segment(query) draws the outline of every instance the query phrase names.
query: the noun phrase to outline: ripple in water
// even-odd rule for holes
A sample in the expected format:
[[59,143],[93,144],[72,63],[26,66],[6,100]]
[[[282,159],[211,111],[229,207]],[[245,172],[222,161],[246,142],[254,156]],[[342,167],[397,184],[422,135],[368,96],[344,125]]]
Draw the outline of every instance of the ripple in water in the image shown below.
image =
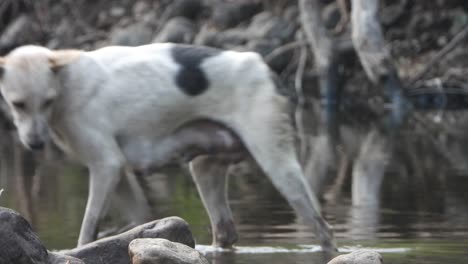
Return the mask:
[[[196,249],[202,253],[205,254],[220,252],[232,252],[238,254],[262,254],[285,253],[313,253],[321,251],[321,247],[317,245],[298,245],[298,248],[273,247],[267,246],[237,246],[232,249],[226,249],[218,247],[214,247],[209,245],[197,245]],[[407,253],[412,249],[403,247],[399,248],[372,248],[358,247],[354,246],[352,247],[343,247],[339,248],[339,253],[347,253],[361,249],[368,249],[376,251],[380,253]]]

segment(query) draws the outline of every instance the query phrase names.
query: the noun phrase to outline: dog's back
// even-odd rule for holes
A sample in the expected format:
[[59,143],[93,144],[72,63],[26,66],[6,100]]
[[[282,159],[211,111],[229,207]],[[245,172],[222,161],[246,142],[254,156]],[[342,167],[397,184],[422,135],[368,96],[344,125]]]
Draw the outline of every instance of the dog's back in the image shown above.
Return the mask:
[[[147,130],[154,134],[155,125],[162,134],[192,119],[201,118],[213,119],[221,122],[233,118],[240,118],[249,112],[250,107],[276,94],[272,86],[268,68],[263,62],[258,54],[250,52],[221,51],[216,49],[173,44],[153,44],[139,47],[109,47],[85,53],[79,61],[70,65],[68,69],[70,79],[65,78],[68,96],[64,100],[74,101],[66,103],[67,107],[71,104],[87,106],[79,109],[74,109],[72,114],[88,115],[92,119],[98,112],[100,116],[105,116],[109,127],[116,133],[134,133],[138,130]],[[77,72],[80,72],[82,80],[76,81]],[[168,124],[166,129],[160,124]],[[78,104],[81,99],[87,101]]]

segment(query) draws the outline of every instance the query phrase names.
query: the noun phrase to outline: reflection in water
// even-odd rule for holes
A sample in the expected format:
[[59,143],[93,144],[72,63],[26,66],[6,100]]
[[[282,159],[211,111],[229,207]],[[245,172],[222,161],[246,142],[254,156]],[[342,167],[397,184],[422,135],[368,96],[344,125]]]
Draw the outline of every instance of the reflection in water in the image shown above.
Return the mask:
[[[466,241],[468,237],[468,196],[465,191],[468,184],[468,178],[463,172],[437,162],[440,157],[429,152],[418,140],[409,139],[413,150],[397,155],[399,160],[390,162],[383,184],[381,204],[376,203],[372,206],[351,206],[349,181],[344,181],[344,195],[333,204],[324,204],[325,215],[334,227],[340,248],[344,253],[358,246],[380,248],[389,263],[467,263]],[[29,219],[49,249],[71,248],[75,246],[87,197],[87,171],[58,157],[53,152],[47,156],[35,156],[13,144],[14,140],[2,137],[0,164],[0,188],[5,190],[0,199],[0,205],[13,208]],[[268,180],[256,173],[242,173],[230,179],[230,200],[240,237],[239,246],[235,252],[216,252],[205,246],[198,246],[215,263],[231,264],[250,263],[323,263],[312,231],[298,219],[283,198],[277,193]],[[208,245],[211,241],[210,224],[191,179],[184,171],[178,170],[139,179],[149,202],[151,218],[158,218],[174,215],[181,216],[189,222],[199,245]],[[103,230],[117,230],[128,223],[141,210],[129,200],[126,188],[121,188],[102,226]]]
[[378,229],[379,225],[379,208],[374,204],[366,206],[353,206],[350,211],[349,224],[349,235],[351,239],[356,240],[373,240],[377,238]]

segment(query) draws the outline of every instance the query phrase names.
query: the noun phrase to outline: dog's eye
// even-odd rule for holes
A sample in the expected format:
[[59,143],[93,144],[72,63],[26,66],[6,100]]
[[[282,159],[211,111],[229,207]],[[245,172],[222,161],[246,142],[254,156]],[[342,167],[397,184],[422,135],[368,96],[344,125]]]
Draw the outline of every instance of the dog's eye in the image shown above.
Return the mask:
[[16,109],[21,110],[25,110],[26,108],[26,104],[24,102],[20,101],[15,101],[17,102],[13,102],[12,104]]
[[53,102],[53,99],[48,99],[43,103],[42,108],[45,109],[49,108]]

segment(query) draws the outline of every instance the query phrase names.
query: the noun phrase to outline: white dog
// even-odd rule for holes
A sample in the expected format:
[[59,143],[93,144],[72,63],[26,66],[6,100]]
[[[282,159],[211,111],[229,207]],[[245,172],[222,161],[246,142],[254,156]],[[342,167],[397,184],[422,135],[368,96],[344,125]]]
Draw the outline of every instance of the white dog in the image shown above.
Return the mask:
[[11,111],[22,143],[29,149],[41,149],[50,136],[57,145],[87,166],[90,172],[90,191],[78,243],[82,245],[94,240],[99,219],[102,215],[110,194],[123,174],[133,170],[144,171],[151,170],[179,158],[191,161],[191,171],[212,224],[214,244],[228,247],[236,241],[237,236],[226,197],[225,185],[227,162],[217,154],[248,151],[299,215],[314,228],[324,250],[335,250],[332,232],[322,216],[318,202],[306,183],[294,149],[294,132],[289,115],[289,101],[278,93],[271,71],[258,54],[250,52],[223,51],[210,48],[166,43],[134,47],[108,47],[89,52],[74,50],[53,51],[39,46],[25,46],[16,49],[0,60],[1,92]]

